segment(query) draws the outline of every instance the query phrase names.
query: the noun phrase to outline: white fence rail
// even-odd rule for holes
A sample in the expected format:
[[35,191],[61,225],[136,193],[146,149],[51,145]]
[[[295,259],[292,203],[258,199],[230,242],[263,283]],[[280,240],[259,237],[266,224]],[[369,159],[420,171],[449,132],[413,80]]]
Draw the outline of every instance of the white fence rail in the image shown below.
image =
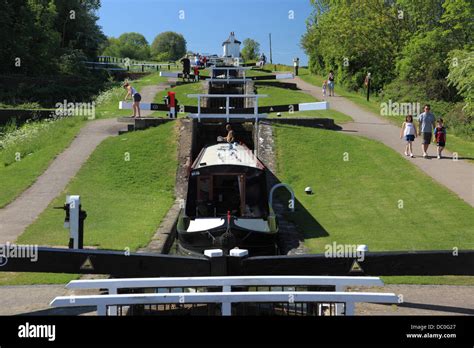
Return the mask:
[[[281,303],[288,302],[303,302],[336,303],[337,315],[342,313],[342,304],[345,304],[345,315],[354,315],[355,303],[361,302],[374,303],[398,303],[398,297],[392,293],[375,293],[343,292],[349,286],[383,286],[383,282],[377,277],[336,277],[314,276],[242,276],[238,277],[210,277],[152,278],[109,279],[101,280],[82,280],[72,281],[67,285],[67,289],[108,289],[109,295],[77,296],[63,296],[55,298],[50,305],[55,307],[95,306],[99,315],[106,315],[108,310],[109,315],[117,315],[117,306],[143,304],[149,305],[158,304],[176,304],[217,303],[221,304],[222,315],[231,315],[231,307],[233,303],[246,302],[258,303],[267,302]],[[158,289],[163,288],[175,289],[180,288],[214,288],[219,286],[223,292],[183,292],[161,293],[131,294],[117,294],[119,289],[148,288]],[[292,287],[301,287],[303,286],[334,286],[336,292],[293,291]],[[273,291],[232,291],[232,287],[268,287]],[[277,287],[282,288],[278,292]]]

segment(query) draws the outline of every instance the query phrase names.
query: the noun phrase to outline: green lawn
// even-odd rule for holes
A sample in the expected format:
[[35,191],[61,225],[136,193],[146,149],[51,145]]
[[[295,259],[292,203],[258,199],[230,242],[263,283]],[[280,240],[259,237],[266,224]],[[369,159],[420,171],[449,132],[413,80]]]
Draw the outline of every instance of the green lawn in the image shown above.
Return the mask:
[[[319,100],[310,95],[300,91],[276,87],[274,86],[257,86],[257,94],[265,94],[269,96],[267,97],[259,99],[259,106],[280,105],[311,102],[317,102]],[[287,112],[281,113],[282,117],[307,117],[328,118],[332,118],[337,123],[349,122],[353,119],[344,114],[334,110],[315,110],[317,111]],[[275,113],[271,113],[269,117],[277,117]]]
[[[197,98],[188,98],[187,95],[190,94],[203,94],[204,92],[203,87],[201,82],[195,82],[191,83],[188,83],[163,90],[156,94],[153,102],[158,103],[163,103],[163,99],[169,91],[174,91],[176,94],[176,98],[180,105],[197,106]],[[155,111],[149,116],[154,117],[166,117],[168,112],[164,111]],[[181,113],[178,117],[183,117],[187,114]]]
[[0,141],[5,147],[0,146],[0,208],[4,207],[18,196],[26,189],[34,183],[38,176],[44,172],[54,158],[66,148],[70,144],[85,122],[84,118],[80,117],[69,117],[52,122],[48,121],[36,122],[26,124],[15,130],[9,130],[2,136],[0,136]]
[[[64,204],[66,194],[80,194],[81,202],[88,215],[85,222],[84,245],[103,249],[126,250],[132,251],[147,245],[174,200],[175,175],[177,166],[176,137],[176,123],[171,122],[155,128],[130,133],[117,137],[110,138],[101,143],[61,195],[55,199],[39,217],[18,239],[18,243],[60,246],[65,246],[68,241],[68,231],[63,228],[64,212],[52,208]],[[33,283],[64,282],[64,276],[51,274],[38,277],[34,275],[30,277],[19,274],[20,282],[29,284]],[[15,277],[8,277],[8,283],[18,282]],[[130,161],[125,161],[128,152],[130,156]],[[71,280],[76,276],[71,275]]]
[[[404,116],[381,116],[380,113],[381,108],[379,100],[372,99],[369,101],[366,100],[366,96],[356,92],[350,91],[341,86],[336,84],[335,91],[340,96],[344,97],[380,117],[387,119],[392,123],[400,127],[404,120]],[[452,152],[457,152],[460,157],[466,157],[474,159],[474,142],[466,140],[449,133],[448,129],[447,149]],[[311,74],[307,68],[301,68],[299,76],[305,81],[316,86],[321,86],[324,79],[324,77]]]
[[[278,174],[281,181],[291,185],[302,205],[294,215],[290,215],[305,232],[306,238],[305,244],[313,254],[324,252],[324,246],[334,241],[341,244],[367,244],[370,251],[397,250],[450,250],[454,247],[461,249],[474,249],[474,212],[473,208],[399,156],[396,152],[378,142],[361,137],[355,137],[331,131],[283,125],[275,125],[277,152]],[[306,186],[311,186],[315,194],[310,196],[303,193]],[[430,281],[450,283],[448,278],[440,277]],[[411,280],[406,277],[397,279],[400,283]],[[465,281],[474,285],[474,276]],[[416,277],[412,277],[412,282],[424,281]],[[343,161],[346,151],[349,157],[349,161]],[[391,281],[398,281],[395,277]]]
[[176,97],[181,105],[190,105],[197,106],[197,98],[188,98],[187,95],[190,94],[204,94],[203,86],[201,82],[194,82],[192,83],[188,83],[173,87],[174,88],[168,88],[164,91],[160,91],[155,97],[153,102],[159,103],[163,103],[163,98],[167,95],[168,91],[173,91],[176,93]]

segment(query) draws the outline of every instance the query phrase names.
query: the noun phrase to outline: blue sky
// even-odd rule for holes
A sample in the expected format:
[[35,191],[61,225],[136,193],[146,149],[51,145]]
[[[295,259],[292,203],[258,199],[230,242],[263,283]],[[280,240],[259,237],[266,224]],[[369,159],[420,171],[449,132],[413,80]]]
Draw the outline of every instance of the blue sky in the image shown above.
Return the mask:
[[[311,11],[310,0],[101,0],[102,5],[99,11],[99,24],[106,35],[116,37],[125,32],[140,32],[151,43],[157,34],[164,31],[175,31],[183,34],[187,42],[187,49],[196,52],[222,54],[222,43],[233,30],[238,40],[242,41],[246,38],[251,38],[259,42],[269,61],[269,44],[268,33],[272,34],[273,63],[291,64],[293,57],[299,57],[302,65],[307,65],[307,57],[299,46],[301,36],[306,30],[305,22]],[[180,10],[184,11],[185,20],[179,19]],[[289,11],[293,11],[294,19],[289,19]]]

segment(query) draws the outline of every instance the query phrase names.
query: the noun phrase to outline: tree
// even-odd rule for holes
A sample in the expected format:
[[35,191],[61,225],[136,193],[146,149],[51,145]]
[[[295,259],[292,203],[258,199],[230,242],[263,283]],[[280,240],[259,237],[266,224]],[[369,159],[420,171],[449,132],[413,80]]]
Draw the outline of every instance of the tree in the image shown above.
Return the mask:
[[125,33],[119,36],[119,38],[109,38],[109,44],[102,53],[105,55],[116,57],[127,58],[142,60],[148,59],[150,56],[150,49],[147,41],[145,37],[141,34],[133,32]]
[[176,60],[180,59],[186,52],[186,41],[182,35],[178,33],[169,31],[158,34],[155,38],[151,46],[151,54],[155,59],[159,61]]
[[465,103],[464,110],[466,114],[472,118],[474,118],[474,88],[473,90],[474,82],[474,54],[472,51],[462,50],[453,50],[448,55],[447,63],[449,63],[449,73],[447,77],[448,83],[456,87],[460,94],[464,97]]
[[60,47],[66,51],[65,54],[70,54],[71,49],[81,50],[87,57],[91,59],[96,57],[100,47],[107,39],[97,22],[99,18],[96,13],[100,7],[100,0],[55,0],[54,2],[57,10],[57,14],[55,22],[55,29],[60,35]]
[[244,46],[241,52],[242,58],[247,61],[251,60],[255,60],[258,59],[260,51],[260,44],[256,41],[252,39],[248,38],[243,41]]
[[64,70],[62,65],[62,58],[67,56],[69,65],[73,56],[77,58],[86,56],[91,58],[96,56],[99,45],[104,41],[105,37],[97,23],[96,11],[100,6],[100,0],[18,0],[14,1],[6,0],[0,0],[0,7],[2,11],[2,18],[0,25],[0,72],[12,72],[30,75],[53,75]]

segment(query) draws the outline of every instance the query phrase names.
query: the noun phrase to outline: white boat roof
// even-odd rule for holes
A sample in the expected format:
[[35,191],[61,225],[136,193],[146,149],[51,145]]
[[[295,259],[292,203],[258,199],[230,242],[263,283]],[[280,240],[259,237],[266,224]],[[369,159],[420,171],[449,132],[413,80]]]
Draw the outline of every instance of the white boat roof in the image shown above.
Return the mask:
[[198,157],[196,162],[193,167],[193,170],[210,166],[223,165],[235,165],[263,169],[264,167],[262,163],[258,159],[246,146],[235,143],[230,144],[228,143],[220,143],[215,145],[209,146],[204,149],[204,153]]

